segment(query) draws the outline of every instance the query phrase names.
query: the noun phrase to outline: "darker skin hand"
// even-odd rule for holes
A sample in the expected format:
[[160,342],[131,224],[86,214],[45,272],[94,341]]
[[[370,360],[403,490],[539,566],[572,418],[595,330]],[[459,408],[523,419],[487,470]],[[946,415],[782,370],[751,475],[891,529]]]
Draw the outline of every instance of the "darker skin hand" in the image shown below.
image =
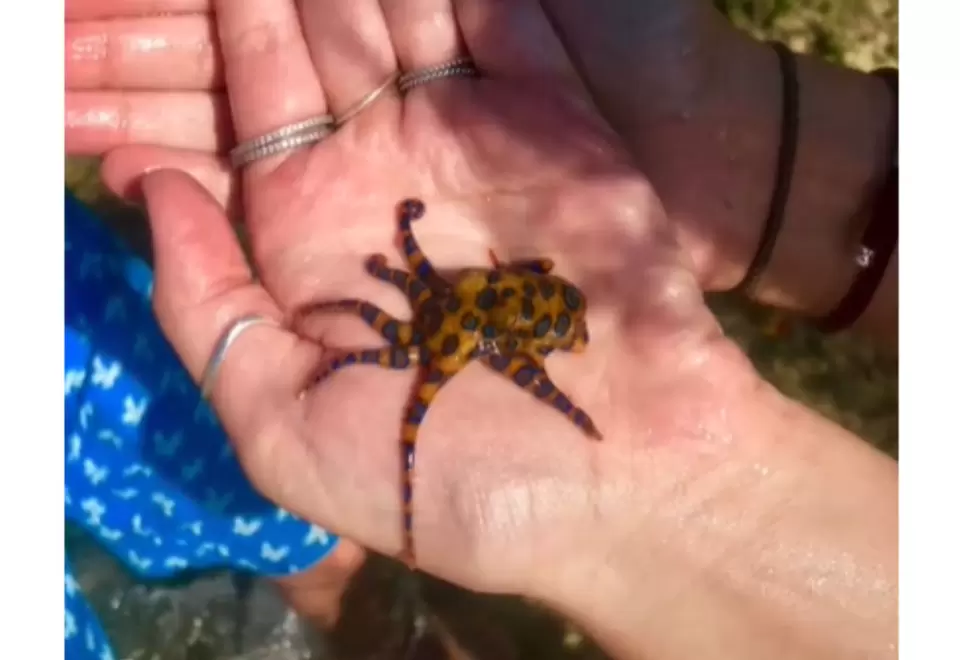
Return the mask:
[[[739,284],[755,254],[770,211],[780,148],[783,78],[773,49],[736,29],[706,0],[647,1],[607,0],[585,3],[574,0],[544,0],[544,7],[602,113],[623,138],[638,165],[656,187],[705,291],[726,291]],[[857,274],[857,244],[882,183],[889,176],[893,98],[881,79],[800,53],[795,56],[798,88],[799,143],[790,176],[790,189],[772,257],[750,297],[756,301],[806,318],[819,318],[837,306]],[[898,268],[896,252],[871,303],[853,327],[887,350],[897,351]]]

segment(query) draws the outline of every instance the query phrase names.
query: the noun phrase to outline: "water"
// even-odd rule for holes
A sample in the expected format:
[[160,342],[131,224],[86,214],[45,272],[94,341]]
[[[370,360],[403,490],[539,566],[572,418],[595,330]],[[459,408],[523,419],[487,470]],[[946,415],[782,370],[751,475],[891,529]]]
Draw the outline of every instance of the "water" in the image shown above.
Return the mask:
[[228,573],[209,573],[163,583],[142,583],[81,530],[67,528],[67,547],[80,587],[101,619],[119,660],[369,660],[601,660],[608,658],[566,621],[521,598],[473,593],[432,577],[411,573],[400,563],[372,554],[343,596],[340,621],[334,630],[319,633],[289,609],[268,580],[238,578]]
[[221,572],[193,576],[174,582],[138,583],[127,569],[82,532],[67,528],[67,551],[72,561],[78,583],[100,619],[111,640],[118,659],[135,660],[314,660],[332,659],[326,640],[307,625],[286,605],[272,585],[265,580]]

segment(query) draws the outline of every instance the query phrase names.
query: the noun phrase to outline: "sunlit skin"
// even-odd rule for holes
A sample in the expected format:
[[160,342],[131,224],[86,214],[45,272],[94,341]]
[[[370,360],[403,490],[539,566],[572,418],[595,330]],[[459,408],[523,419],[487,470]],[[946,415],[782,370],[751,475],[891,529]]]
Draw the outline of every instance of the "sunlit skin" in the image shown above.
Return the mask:
[[413,320],[401,321],[366,300],[346,299],[304,306],[294,315],[294,319],[317,311],[354,313],[391,344],[381,349],[351,350],[329,361],[310,380],[311,386],[346,366],[363,364],[398,370],[418,366],[422,375],[414,396],[407,409],[401,432],[403,482],[402,487],[404,546],[401,557],[412,569],[415,565],[412,499],[417,436],[431,404],[445,383],[474,360],[510,378],[512,382],[563,414],[589,437],[598,440],[602,437],[591,419],[551,381],[545,370],[545,359],[556,349],[583,353],[589,340],[586,322],[586,301],[582,292],[571,283],[551,273],[555,265],[548,258],[501,263],[491,249],[492,269],[472,268],[463,270],[450,282],[438,273],[417,244],[410,224],[424,215],[426,206],[418,199],[407,199],[398,206],[401,248],[412,272],[388,268],[385,255],[373,255],[366,260],[366,272],[378,279],[394,285],[406,295],[413,309]]

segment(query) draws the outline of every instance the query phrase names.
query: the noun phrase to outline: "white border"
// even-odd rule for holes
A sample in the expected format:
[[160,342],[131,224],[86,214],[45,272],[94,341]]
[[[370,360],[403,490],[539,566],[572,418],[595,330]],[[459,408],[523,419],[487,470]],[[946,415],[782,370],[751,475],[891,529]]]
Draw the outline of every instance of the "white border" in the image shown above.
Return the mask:
[[960,329],[956,317],[960,283],[958,249],[960,245],[960,130],[960,83],[957,28],[960,23],[960,5],[954,2],[913,1],[900,7],[901,116],[901,166],[900,293],[901,323],[900,409],[901,431],[900,457],[901,607],[901,656],[907,660],[948,657],[956,653],[957,603],[960,592],[960,439]]
[[[0,509],[4,541],[0,545],[0,563],[5,570],[2,610],[8,613],[4,651],[12,657],[61,658],[61,563],[63,551],[61,514],[63,410],[61,400],[63,285],[63,131],[59,116],[63,107],[62,2],[12,3],[5,11],[0,63],[5,100],[1,106],[7,157],[0,161],[4,237],[0,244],[0,295],[4,320],[0,353],[8,392],[2,405],[5,455],[0,460]],[[959,300],[960,224],[959,57],[956,51],[960,4],[928,2],[905,2],[901,9],[901,184],[901,391],[901,533],[901,655],[908,660],[943,657],[954,647],[960,577],[960,421],[960,325],[947,317]]]
[[63,3],[54,1],[16,3],[4,7],[0,43],[0,79],[3,85],[0,124],[3,128],[5,156],[0,161],[0,192],[3,237],[0,241],[0,297],[3,323],[0,332],[0,363],[6,388],[0,407],[3,452],[0,459],[0,555],[4,587],[0,591],[4,657],[43,658],[63,657],[63,455],[64,411],[62,400],[63,332],[63,125]]

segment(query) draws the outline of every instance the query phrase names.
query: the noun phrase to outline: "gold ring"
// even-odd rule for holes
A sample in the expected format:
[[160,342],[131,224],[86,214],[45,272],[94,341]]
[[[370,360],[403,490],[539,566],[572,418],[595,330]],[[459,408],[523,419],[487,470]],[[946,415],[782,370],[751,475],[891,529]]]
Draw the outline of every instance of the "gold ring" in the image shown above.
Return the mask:
[[387,89],[395,84],[399,77],[399,72],[395,72],[388,77],[380,86],[367,94],[361,99],[353,105],[348,108],[340,117],[335,119],[335,124],[338,128],[368,107],[384,93]]

